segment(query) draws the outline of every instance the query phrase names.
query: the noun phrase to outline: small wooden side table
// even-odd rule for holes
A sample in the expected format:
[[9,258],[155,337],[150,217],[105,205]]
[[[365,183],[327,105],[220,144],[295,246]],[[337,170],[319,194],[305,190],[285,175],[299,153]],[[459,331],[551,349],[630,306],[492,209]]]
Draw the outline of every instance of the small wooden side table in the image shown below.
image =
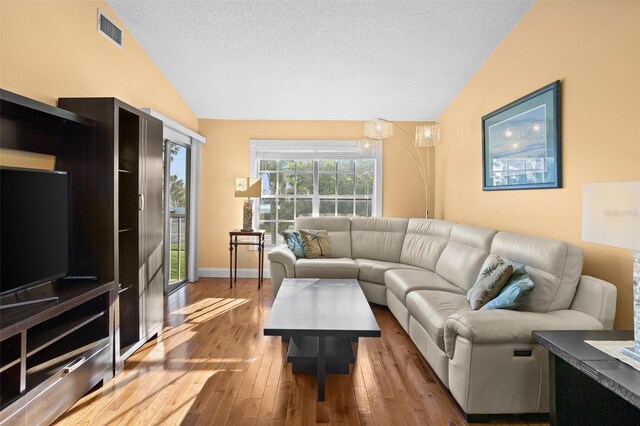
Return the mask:
[[[244,231],[237,229],[229,232],[230,269],[230,288],[233,288],[233,283],[237,282],[237,266],[238,246],[258,246],[258,289],[260,289],[263,282],[264,270],[264,258],[265,236],[265,231],[263,230]],[[257,237],[257,240],[244,240],[238,241],[238,237]],[[234,248],[235,250],[235,257],[234,254]]]

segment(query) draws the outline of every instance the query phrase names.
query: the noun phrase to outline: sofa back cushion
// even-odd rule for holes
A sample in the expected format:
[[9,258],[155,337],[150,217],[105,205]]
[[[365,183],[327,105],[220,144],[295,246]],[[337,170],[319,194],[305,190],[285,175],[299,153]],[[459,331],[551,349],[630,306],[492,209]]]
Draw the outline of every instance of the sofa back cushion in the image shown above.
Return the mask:
[[449,241],[451,232],[455,223],[443,220],[423,219],[410,219],[401,252],[400,262],[406,264],[434,271],[439,258]]
[[512,263],[516,266],[524,264],[534,284],[534,288],[531,293],[517,309],[532,312],[544,312],[568,309],[572,302],[579,282],[583,264],[583,253],[582,249],[564,242],[504,232],[499,232],[493,240],[491,248],[491,258],[498,256]]
[[393,262],[399,262],[402,247],[408,225],[409,219],[404,219],[373,217],[353,217],[351,224],[351,238],[352,256],[354,259],[361,258]]
[[296,219],[294,225],[295,229],[327,230],[329,235],[333,257],[340,258],[351,258],[351,239],[350,235],[351,223],[350,218],[346,217],[301,217]]
[[467,291],[473,286],[476,281],[481,268],[488,256],[491,248],[492,240],[498,231],[492,229],[462,224],[455,224],[451,230],[450,239],[439,258],[436,265],[436,273],[449,281],[463,290]]

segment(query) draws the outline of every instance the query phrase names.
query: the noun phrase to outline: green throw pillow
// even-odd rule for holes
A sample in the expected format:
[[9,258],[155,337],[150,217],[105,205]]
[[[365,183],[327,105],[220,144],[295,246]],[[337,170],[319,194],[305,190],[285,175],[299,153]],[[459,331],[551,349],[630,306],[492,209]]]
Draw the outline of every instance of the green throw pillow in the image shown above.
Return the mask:
[[525,267],[522,266],[513,272],[507,283],[497,297],[496,297],[481,308],[481,310],[502,309],[513,309],[522,304],[524,300],[533,290],[534,284],[530,276],[526,271]]
[[305,256],[304,248],[300,234],[297,230],[287,229],[281,233],[287,246],[294,254],[298,258],[304,258]]
[[477,310],[481,308],[496,296],[505,285],[513,272],[513,268],[510,264],[506,264],[502,258],[497,257],[485,267],[480,274],[477,281],[467,294],[467,298],[473,310]]
[[305,257],[309,259],[318,258],[323,258],[332,257],[332,253],[330,241],[328,233],[326,230],[309,230],[301,229],[300,232],[301,237],[304,248]]

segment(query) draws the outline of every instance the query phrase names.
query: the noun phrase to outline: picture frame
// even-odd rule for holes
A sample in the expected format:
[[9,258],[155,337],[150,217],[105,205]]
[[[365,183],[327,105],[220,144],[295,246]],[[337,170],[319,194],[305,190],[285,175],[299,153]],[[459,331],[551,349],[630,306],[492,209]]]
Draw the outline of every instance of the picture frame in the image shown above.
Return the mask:
[[483,171],[483,191],[530,189],[549,189],[562,187],[560,92],[560,81],[558,80],[504,106],[482,117]]

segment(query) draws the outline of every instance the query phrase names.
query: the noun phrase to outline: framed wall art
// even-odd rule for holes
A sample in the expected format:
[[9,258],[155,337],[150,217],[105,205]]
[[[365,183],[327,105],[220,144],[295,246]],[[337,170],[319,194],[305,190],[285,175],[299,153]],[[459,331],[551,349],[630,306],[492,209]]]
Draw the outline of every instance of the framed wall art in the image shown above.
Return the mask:
[[560,99],[560,81],[556,81],[529,94],[501,108],[482,117],[483,143],[483,190],[503,190],[561,188],[561,164]]

